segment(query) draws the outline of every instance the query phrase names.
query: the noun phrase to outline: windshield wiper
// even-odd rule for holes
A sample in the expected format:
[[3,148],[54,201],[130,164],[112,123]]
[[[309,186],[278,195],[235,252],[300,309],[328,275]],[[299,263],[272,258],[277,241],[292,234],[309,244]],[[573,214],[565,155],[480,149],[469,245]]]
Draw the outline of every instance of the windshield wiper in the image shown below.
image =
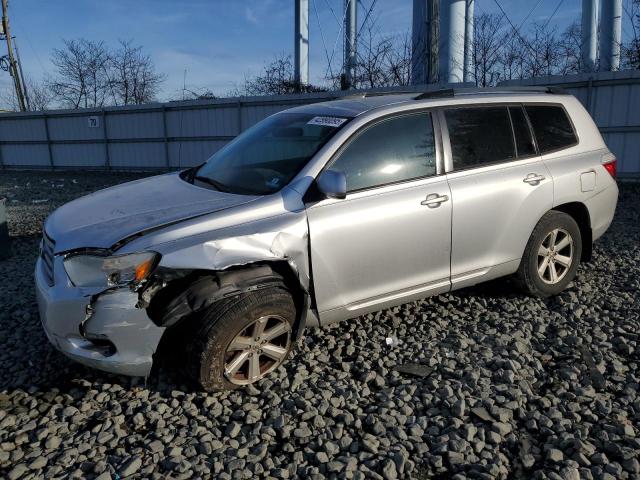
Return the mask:
[[195,175],[194,179],[202,182],[212,186],[217,190],[219,191],[228,193],[229,191],[227,187],[223,184],[219,182],[208,177]]

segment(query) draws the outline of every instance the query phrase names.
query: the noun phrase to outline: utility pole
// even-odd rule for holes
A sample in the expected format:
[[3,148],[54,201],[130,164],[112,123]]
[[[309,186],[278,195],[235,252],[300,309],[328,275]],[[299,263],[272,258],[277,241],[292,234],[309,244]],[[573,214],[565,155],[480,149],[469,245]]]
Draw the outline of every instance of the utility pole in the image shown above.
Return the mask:
[[614,71],[619,69],[620,57],[621,35],[622,0],[603,0],[602,7],[600,25],[600,71]]
[[309,47],[309,0],[295,0],[295,39],[294,50],[295,54],[294,65],[294,80],[297,91],[301,91],[304,87],[309,84],[309,61],[308,57]]
[[464,59],[463,82],[471,82],[475,81],[475,67],[473,51],[475,43],[474,32],[474,10],[475,0],[466,0],[465,23],[464,54]]
[[4,35],[7,45],[8,52],[9,72],[13,79],[17,99],[19,105],[20,111],[27,111],[23,88],[18,67],[14,54],[9,24],[7,0],[2,0],[2,32]]
[[357,0],[345,0],[345,20],[344,43],[344,71],[341,83],[341,90],[347,90],[352,88],[355,82],[357,59]]
[[443,0],[440,15],[440,64],[439,79],[441,83],[458,83],[464,80],[465,49],[466,0]]
[[412,56],[411,81],[412,85],[420,85],[429,83],[429,75],[430,43],[429,39],[430,35],[430,0],[413,0],[412,28]]
[[437,83],[439,80],[439,59],[440,51],[439,47],[440,43],[440,0],[431,0],[429,3],[429,16],[430,20],[429,29],[429,44],[428,79],[428,83]]
[[23,89],[26,106],[27,110],[31,112],[31,106],[28,91],[27,83],[24,76],[18,45],[17,41],[15,37],[13,37],[17,63],[21,81]]
[[439,0],[413,0],[412,42],[412,85],[419,85],[423,84],[434,83],[438,81],[439,23]]
[[582,63],[581,68],[583,72],[592,72],[596,70],[597,52],[598,20],[598,0],[582,0],[581,35],[581,59]]

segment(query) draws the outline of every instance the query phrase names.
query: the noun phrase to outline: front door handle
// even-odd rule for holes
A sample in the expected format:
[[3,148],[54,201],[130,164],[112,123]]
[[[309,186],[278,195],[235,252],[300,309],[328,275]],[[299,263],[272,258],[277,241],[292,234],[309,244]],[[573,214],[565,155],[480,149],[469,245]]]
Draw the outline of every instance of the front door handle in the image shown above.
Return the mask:
[[529,173],[523,180],[523,182],[527,183],[533,186],[534,186],[538,185],[541,181],[545,180],[545,176],[534,173]]
[[440,206],[444,202],[448,201],[449,197],[446,195],[440,195],[436,193],[431,194],[427,195],[426,199],[421,202],[421,205],[427,206],[430,208],[436,208]]

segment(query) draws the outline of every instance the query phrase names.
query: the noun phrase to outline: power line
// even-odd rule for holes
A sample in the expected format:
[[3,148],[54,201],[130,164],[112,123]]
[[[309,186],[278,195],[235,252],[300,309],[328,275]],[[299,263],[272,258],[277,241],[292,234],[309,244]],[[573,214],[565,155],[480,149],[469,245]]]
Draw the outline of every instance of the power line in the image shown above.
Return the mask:
[[340,23],[340,22],[335,12],[329,3],[328,0],[325,0],[325,2],[327,6],[331,12],[334,18],[339,25]]
[[316,3],[316,0],[311,0],[320,32],[321,39],[323,47],[327,60],[328,64],[329,72],[333,79],[333,73],[330,62],[329,57],[329,53],[325,41],[322,25],[320,21]]
[[359,36],[362,29],[363,29],[377,2],[377,0],[373,0],[370,7],[369,8],[361,25],[357,33],[356,40],[357,42],[357,37]]
[[21,27],[16,28],[16,27],[13,28],[17,30],[22,33],[21,34],[26,40],[29,45],[29,46],[33,53],[43,72],[46,72],[46,70],[40,56],[39,55],[36,49],[35,49],[25,28]]
[[519,31],[512,22],[501,5],[498,0],[494,0],[494,1],[500,10],[507,21],[513,29],[515,34],[518,36],[525,46],[530,50],[532,54],[536,55],[535,51],[528,42],[520,33]]
[[[342,31],[344,27],[346,19],[347,11],[349,4],[352,0],[348,0],[343,16],[338,33],[336,40],[333,47],[329,62],[330,65],[333,60],[333,56],[334,57],[338,42],[342,37]],[[328,67],[324,75],[326,76],[330,69]],[[344,67],[344,63],[341,68],[341,72]]]
[[547,21],[543,27],[543,31],[545,29],[556,14],[564,1],[565,0],[560,0],[558,4],[552,14]]
[[538,0],[538,2],[533,6],[524,19],[520,23],[518,27],[519,30],[529,18],[534,11],[535,11],[542,1],[543,0]]

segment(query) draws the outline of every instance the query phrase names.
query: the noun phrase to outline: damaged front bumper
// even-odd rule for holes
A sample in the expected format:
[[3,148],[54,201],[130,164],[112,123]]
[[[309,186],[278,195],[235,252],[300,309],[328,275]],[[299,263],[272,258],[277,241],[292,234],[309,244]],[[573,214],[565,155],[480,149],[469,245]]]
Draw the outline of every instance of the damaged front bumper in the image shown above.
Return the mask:
[[35,272],[36,294],[42,325],[49,340],[55,348],[74,360],[90,367],[113,373],[134,376],[147,376],[150,372],[153,361],[153,357],[165,329],[154,324],[147,315],[146,310],[136,307],[139,295],[127,288],[119,288],[101,292],[100,289],[83,289],[74,287],[70,282],[64,270],[61,257],[55,257],[53,269],[54,285],[49,287],[43,270],[42,257],[37,260]]

